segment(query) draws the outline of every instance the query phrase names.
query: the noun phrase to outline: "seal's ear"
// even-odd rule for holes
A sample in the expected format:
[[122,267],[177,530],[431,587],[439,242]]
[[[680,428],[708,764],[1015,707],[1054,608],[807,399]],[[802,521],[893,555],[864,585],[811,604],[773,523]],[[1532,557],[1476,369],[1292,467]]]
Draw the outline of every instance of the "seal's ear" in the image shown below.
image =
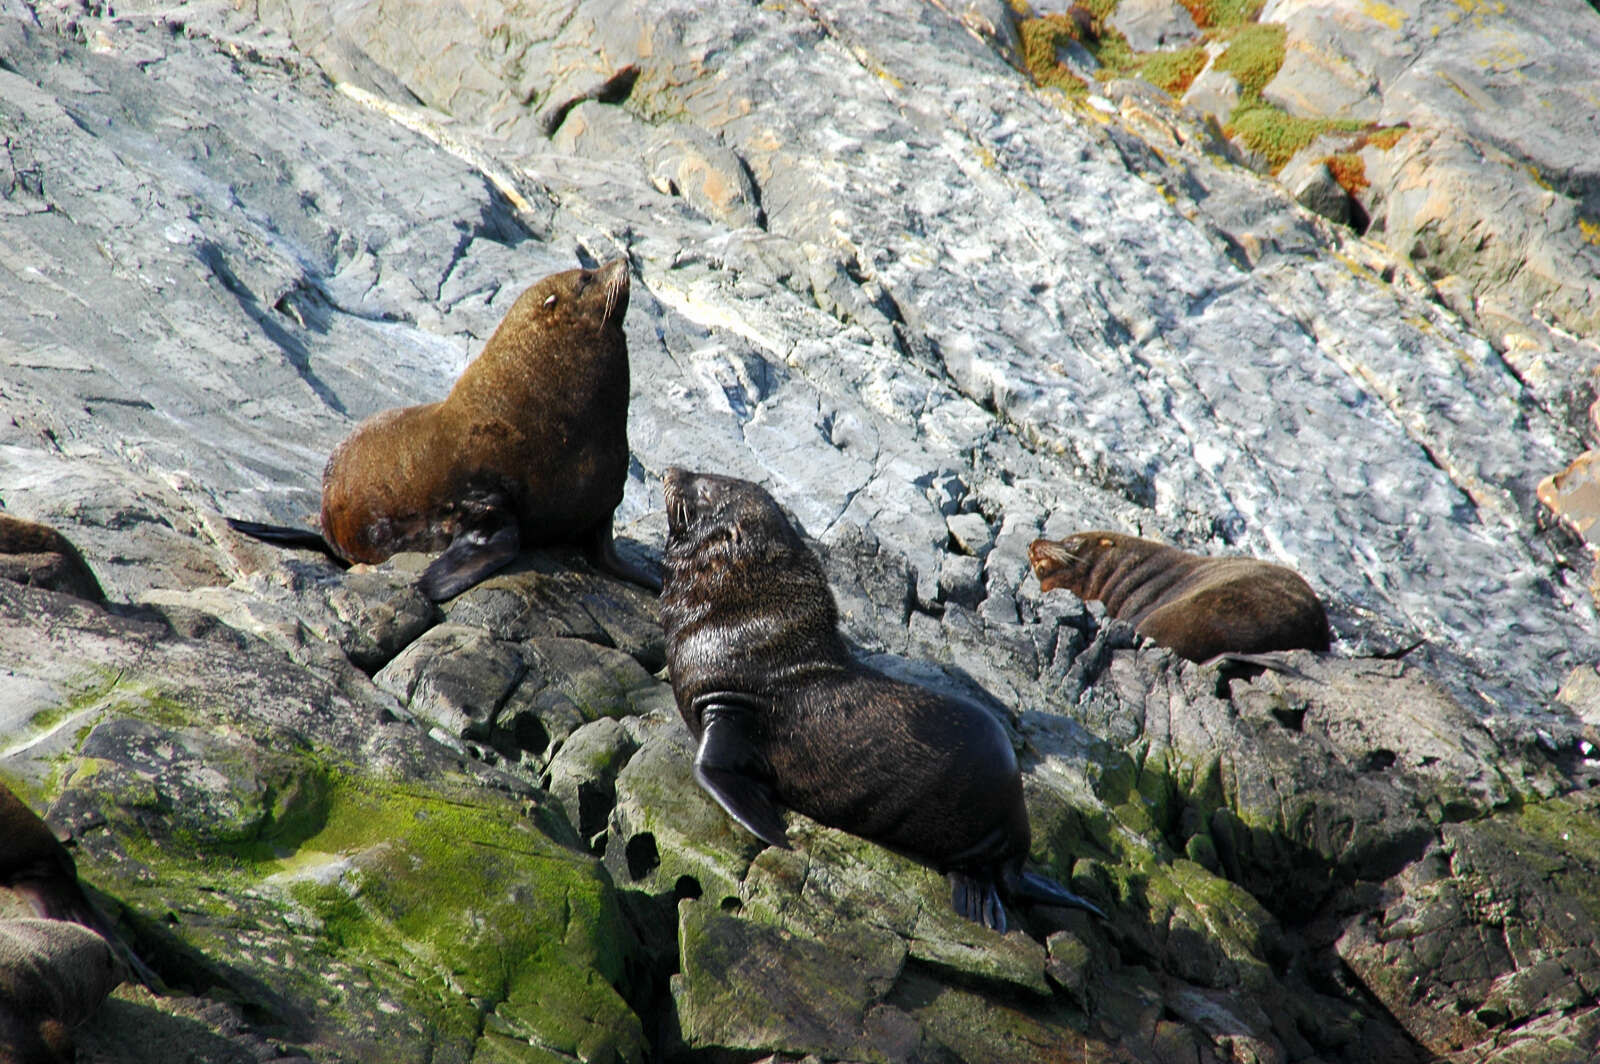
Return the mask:
[[558,295],[555,293],[550,293],[544,300],[542,305],[545,310],[551,310],[558,304]]

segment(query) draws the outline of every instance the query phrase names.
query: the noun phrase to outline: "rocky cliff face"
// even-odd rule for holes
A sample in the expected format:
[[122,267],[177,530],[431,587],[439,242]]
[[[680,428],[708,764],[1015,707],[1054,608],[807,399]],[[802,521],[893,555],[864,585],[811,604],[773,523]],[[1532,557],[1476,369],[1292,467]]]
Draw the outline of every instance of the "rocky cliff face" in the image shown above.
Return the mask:
[[[1589,5],[1281,4],[1096,4],[1093,41],[987,0],[711,5],[614,0],[449,7],[266,2],[94,5],[0,2],[0,502],[66,533],[94,568],[111,606],[0,581],[0,774],[73,839],[83,878],[120,904],[126,934],[174,991],[119,990],[78,1039],[87,1059],[550,1060],[1577,1060],[1599,1040],[1595,794],[1600,651],[1580,522],[1547,529],[1534,489],[1584,451],[1593,381],[1592,127],[1542,100],[1544,77],[1578,100],[1600,79],[1556,41],[1600,37]],[[1112,913],[1107,922],[1041,909],[1004,937],[955,920],[933,871],[794,817],[795,852],[764,850],[694,786],[651,600],[561,552],[538,554],[439,609],[410,587],[420,558],[350,572],[236,537],[223,515],[307,523],[326,454],[363,415],[441,396],[522,288],[546,273],[621,255],[631,260],[632,469],[617,531],[636,558],[660,551],[660,473],[673,463],[758,479],[795,513],[824,556],[853,643],[880,668],[980,697],[1010,723],[1025,767],[1038,863]],[[1103,526],[1295,565],[1330,604],[1335,652],[1252,678],[1182,662],[1026,575],[1029,539]],[[1278,161],[1366,175],[1341,226],[1300,206],[1256,138],[1282,116],[1346,119]],[[1229,52],[1277,40],[1270,71]],[[1161,75],[1189,48],[1186,85]]]

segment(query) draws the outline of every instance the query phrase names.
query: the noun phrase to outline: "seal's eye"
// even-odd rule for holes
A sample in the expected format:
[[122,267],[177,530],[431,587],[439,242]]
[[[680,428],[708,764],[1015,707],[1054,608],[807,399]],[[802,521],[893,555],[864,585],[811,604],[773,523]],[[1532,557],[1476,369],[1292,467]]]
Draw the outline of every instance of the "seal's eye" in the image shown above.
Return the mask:
[[556,294],[552,293],[544,299],[543,306],[546,309],[551,309],[556,305],[558,298]]

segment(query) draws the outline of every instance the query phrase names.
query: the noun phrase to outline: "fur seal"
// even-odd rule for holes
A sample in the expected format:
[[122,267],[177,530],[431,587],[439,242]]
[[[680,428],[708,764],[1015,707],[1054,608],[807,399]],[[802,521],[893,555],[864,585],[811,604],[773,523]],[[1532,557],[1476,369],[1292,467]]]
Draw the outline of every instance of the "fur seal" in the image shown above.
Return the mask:
[[96,932],[68,921],[18,918],[0,920],[0,1064],[70,1064],[76,1057],[70,1029],[93,1015],[109,992],[121,982],[121,973],[110,944]]
[[1330,632],[1324,607],[1306,581],[1290,568],[1252,558],[1199,556],[1153,541],[1109,531],[1094,530],[1076,533],[1060,541],[1037,539],[1029,547],[1030,562],[1044,592],[1064,587],[1085,600],[1101,600],[1112,617],[1133,623],[1135,630],[1192,661],[1207,661],[1222,654],[1251,654],[1294,649],[1329,650]]
[[770,845],[788,848],[781,808],[791,809],[931,864],[948,877],[956,911],[999,931],[1006,928],[1005,899],[1100,910],[1045,877],[1022,870],[1031,840],[1018,766],[1009,738],[991,713],[971,702],[897,680],[855,662],[838,633],[837,607],[819,562],[767,491],[748,481],[673,468],[664,478],[668,531],[660,608],[676,705],[698,745],[694,768],[697,780],[735,820]]
[[43,524],[0,512],[0,578],[64,593],[96,602],[105,602],[104,593],[91,569],[71,542],[56,530]]
[[154,990],[161,988],[161,980],[125,945],[79,883],[74,859],[47,824],[4,784],[0,782],[0,887],[8,888],[25,900],[40,918],[77,923],[101,935],[138,979]]
[[364,420],[330,455],[322,480],[321,533],[232,520],[233,528],[269,542],[322,549],[346,563],[375,563],[403,550],[444,552],[425,569],[419,585],[434,602],[453,597],[509,562],[524,547],[579,544],[599,568],[658,591],[659,580],[622,562],[612,544],[611,515],[622,499],[629,457],[626,429],[630,382],[626,339],[622,326],[630,292],[627,261],[619,258],[595,270],[578,269],[545,277],[520,295],[483,349],[442,401],[380,412]]

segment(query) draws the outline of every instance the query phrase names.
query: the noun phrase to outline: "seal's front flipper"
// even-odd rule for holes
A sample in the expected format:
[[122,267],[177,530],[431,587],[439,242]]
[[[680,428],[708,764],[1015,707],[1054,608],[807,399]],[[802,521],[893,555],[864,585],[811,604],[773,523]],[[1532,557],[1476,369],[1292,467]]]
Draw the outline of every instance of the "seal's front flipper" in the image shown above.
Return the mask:
[[510,562],[518,553],[520,546],[520,533],[516,520],[512,518],[501,525],[466,530],[459,534],[446,550],[425,569],[419,580],[420,589],[431,601],[440,602],[453,597],[484,579]]
[[662,589],[662,579],[659,573],[633,564],[620,557],[616,552],[609,515],[605,521],[596,526],[584,546],[586,556],[593,565],[605,572],[624,580],[641,586],[658,595]]
[[735,820],[770,845],[789,850],[785,825],[766,778],[766,767],[749,734],[749,708],[709,700],[701,709],[702,735],[694,766],[696,779]]
[[226,518],[226,523],[234,530],[248,536],[278,546],[321,551],[343,568],[348,568],[349,562],[339,556],[323,536],[316,532],[306,529],[231,518]]

